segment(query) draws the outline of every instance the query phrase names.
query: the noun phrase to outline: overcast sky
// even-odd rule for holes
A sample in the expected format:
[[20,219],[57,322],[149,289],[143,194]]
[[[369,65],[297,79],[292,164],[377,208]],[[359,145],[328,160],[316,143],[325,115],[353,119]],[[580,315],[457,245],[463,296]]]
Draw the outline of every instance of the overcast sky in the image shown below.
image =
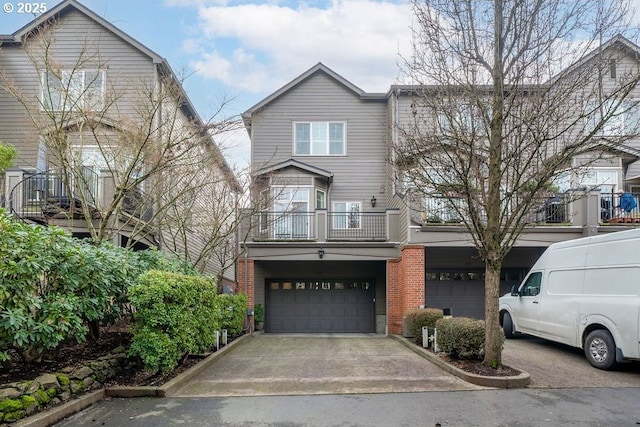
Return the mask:
[[[206,120],[216,113],[223,99],[234,98],[219,118],[241,113],[259,101],[320,61],[366,92],[386,92],[398,76],[398,54],[408,55],[412,17],[408,0],[314,0],[302,1],[280,0],[78,0],[83,4],[166,59],[178,75],[186,75],[185,89],[202,118]],[[9,13],[0,11],[0,33],[11,34],[33,19],[33,15],[18,13],[18,0],[0,0],[3,5],[12,4],[13,10]],[[243,166],[249,162],[248,136],[242,132],[221,142],[229,149],[227,156],[232,164]],[[49,0],[42,3],[51,8],[60,2]]]

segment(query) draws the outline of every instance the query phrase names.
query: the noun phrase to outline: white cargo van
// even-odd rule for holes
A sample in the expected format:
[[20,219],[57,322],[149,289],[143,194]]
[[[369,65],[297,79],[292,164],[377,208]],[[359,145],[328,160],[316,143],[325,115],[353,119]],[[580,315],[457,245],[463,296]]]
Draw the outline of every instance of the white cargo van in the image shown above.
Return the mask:
[[612,369],[617,363],[627,360],[640,359],[640,229],[635,229],[551,244],[536,262],[520,286],[514,286],[511,293],[500,297],[500,321],[506,337],[511,339],[518,333],[525,333],[584,349],[585,356],[593,366],[602,369]]

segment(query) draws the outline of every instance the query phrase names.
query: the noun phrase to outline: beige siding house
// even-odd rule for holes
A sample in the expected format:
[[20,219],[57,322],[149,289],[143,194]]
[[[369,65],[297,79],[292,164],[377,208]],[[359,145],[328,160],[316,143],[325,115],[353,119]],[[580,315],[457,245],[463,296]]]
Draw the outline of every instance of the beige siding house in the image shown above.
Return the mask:
[[[229,198],[224,201],[229,208],[235,208],[240,186],[166,60],[75,0],[65,0],[12,34],[0,35],[0,140],[18,148],[18,159],[6,175],[1,197],[4,207],[25,221],[63,226],[79,237],[97,237],[136,248],[157,247],[199,261],[198,267],[206,273],[220,276],[227,285],[236,282],[234,262],[227,263],[212,254],[202,257],[210,233],[202,219],[213,210],[213,201],[202,196],[224,187]],[[236,247],[235,235],[230,235],[230,246]],[[170,218],[187,219],[181,225]],[[209,159],[196,166],[197,159]]]
[[[253,216],[251,237],[246,244],[246,255],[237,269],[240,284],[248,289],[251,303],[265,306],[265,332],[293,332],[402,333],[404,313],[409,309],[423,307],[445,308],[458,316],[484,318],[484,266],[462,222],[436,197],[415,196],[399,179],[390,159],[393,145],[401,143],[396,128],[411,119],[415,91],[424,87],[392,86],[386,94],[366,93],[320,62],[245,112],[243,116],[250,137],[254,179],[258,188],[252,199],[261,211]],[[503,293],[520,281],[546,247],[554,242],[600,233],[606,233],[640,225],[640,209],[630,213],[624,222],[616,220],[614,208],[618,203],[618,190],[630,191],[640,203],[640,139],[634,137],[624,147],[617,147],[582,174],[570,177],[532,212],[524,232],[504,261],[501,282]],[[619,69],[638,69],[639,48],[623,38],[614,39],[605,46],[619,53]],[[619,119],[637,123],[639,113],[634,108]],[[565,191],[582,192],[580,197],[567,197]],[[636,88],[632,99],[640,99],[640,89]]]

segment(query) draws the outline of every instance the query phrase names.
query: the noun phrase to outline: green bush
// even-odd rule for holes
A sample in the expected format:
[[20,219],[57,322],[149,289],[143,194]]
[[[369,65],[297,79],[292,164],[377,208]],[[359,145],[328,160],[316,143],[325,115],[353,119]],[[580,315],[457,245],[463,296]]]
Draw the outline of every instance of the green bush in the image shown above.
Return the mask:
[[248,297],[244,294],[239,294],[235,295],[227,294],[220,294],[217,298],[220,316],[219,324],[221,329],[226,329],[231,336],[238,336],[242,334],[248,305]]
[[93,303],[90,296],[77,290],[85,284],[78,282],[76,275],[67,279],[59,270],[71,270],[67,265],[69,256],[73,253],[75,242],[69,234],[56,227],[31,226],[14,220],[3,211],[0,211],[0,257],[3,261],[0,265],[0,351],[15,348],[26,361],[38,361],[46,349],[54,348],[66,339],[84,340],[87,331],[83,317],[86,306]]
[[135,308],[132,344],[128,354],[142,358],[146,368],[155,371],[168,372],[176,366],[181,358],[189,354],[200,353],[212,347],[215,342],[215,330],[220,329],[220,304],[216,301],[217,293],[217,286],[211,279],[153,270],[141,274],[137,284],[129,289],[130,301]]
[[264,307],[260,304],[256,304],[254,308],[254,321],[256,324],[264,321]]
[[453,317],[440,319],[436,322],[437,336],[437,344],[440,350],[448,354],[452,357],[462,359],[482,359],[484,355],[485,339],[485,321],[461,317]]
[[145,256],[127,249],[115,246],[107,242],[97,243],[75,239],[67,232],[59,228],[29,225],[16,221],[0,209],[0,257],[4,262],[0,264],[0,351],[0,359],[6,358],[8,348],[15,348],[25,361],[38,361],[45,350],[57,347],[61,343],[68,340],[85,341],[89,326],[96,337],[100,322],[112,322],[119,319],[128,305],[127,288],[135,283],[137,276],[146,269]]
[[202,276],[190,262],[173,255],[169,255],[154,248],[151,248],[146,250],[135,252],[135,257],[136,267],[141,273],[151,270],[156,270],[172,272],[192,276]]
[[412,337],[417,344],[422,345],[422,328],[425,326],[432,328],[434,328],[437,320],[441,319],[443,315],[442,309],[428,308],[422,309],[414,309],[410,310],[405,313],[405,321],[407,324]]

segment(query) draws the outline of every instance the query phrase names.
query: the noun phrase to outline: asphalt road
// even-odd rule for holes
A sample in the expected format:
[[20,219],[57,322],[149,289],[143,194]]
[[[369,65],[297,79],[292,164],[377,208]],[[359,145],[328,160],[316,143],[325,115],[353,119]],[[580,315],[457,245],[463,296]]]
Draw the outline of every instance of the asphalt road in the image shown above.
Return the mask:
[[273,396],[218,398],[164,398],[116,399],[103,401],[59,424],[59,427],[81,426],[140,427],[191,426],[342,426],[346,427],[363,426],[375,427],[424,426],[634,426],[640,421],[639,388],[588,388],[584,389],[526,389],[348,395]]

